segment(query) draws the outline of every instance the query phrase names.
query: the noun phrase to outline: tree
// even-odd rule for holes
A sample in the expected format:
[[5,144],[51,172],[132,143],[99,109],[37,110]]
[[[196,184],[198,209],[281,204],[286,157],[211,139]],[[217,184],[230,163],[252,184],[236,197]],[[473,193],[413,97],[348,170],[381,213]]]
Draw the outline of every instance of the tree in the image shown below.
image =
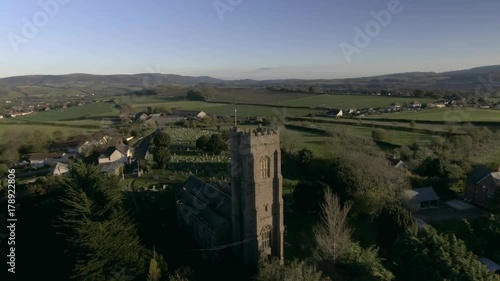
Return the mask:
[[387,132],[383,129],[375,129],[373,130],[372,131],[372,138],[377,141],[381,141],[385,140],[387,136]]
[[394,242],[396,241],[398,237],[405,237],[408,235],[415,235],[417,231],[417,224],[411,212],[400,204],[392,204],[383,208],[376,220],[377,240],[377,244],[384,250],[391,250]]
[[337,263],[337,268],[349,276],[348,280],[371,281],[390,281],[395,279],[393,273],[388,270],[383,266],[381,258],[378,255],[377,249],[373,246],[366,249],[362,248],[357,242],[351,242],[349,249],[346,253]]
[[146,260],[146,251],[141,245],[133,224],[129,219],[122,207],[123,199],[118,179],[113,177],[102,177],[99,168],[95,166],[76,163],[64,183],[66,193],[62,201],[64,205],[63,215],[57,226],[65,230],[63,234],[70,246],[69,251],[74,259],[74,280],[131,280],[141,276],[145,276]]
[[296,259],[291,262],[284,264],[285,265],[280,264],[279,260],[273,259],[270,261],[261,260],[260,264],[259,273],[255,280],[260,281],[286,281],[290,280],[295,281],[326,281],[330,280],[329,278],[324,276],[321,271],[320,271],[313,265],[308,264],[303,261],[296,260]]
[[297,210],[304,211],[321,211],[321,205],[324,195],[325,190],[329,188],[328,186],[321,182],[299,182],[295,187],[293,193],[294,205]]
[[169,147],[171,143],[171,138],[169,134],[165,132],[161,132],[156,134],[153,140],[154,145],[157,147]]
[[59,141],[63,139],[64,138],[64,134],[62,130],[57,130],[52,133],[52,135],[53,139]]
[[413,91],[413,96],[416,97],[422,97],[424,96],[424,92],[420,89],[417,89]]
[[417,236],[409,236],[398,241],[395,245],[395,252],[393,260],[397,262],[397,266],[394,272],[396,276],[397,280],[405,280],[409,281],[426,280],[430,281],[453,280],[473,281],[474,280],[485,280],[489,281],[498,280],[493,274],[489,272],[486,266],[480,263],[476,256],[471,252],[467,248],[462,240],[457,239],[454,235],[440,234],[432,227],[425,227],[419,231]]
[[161,275],[161,271],[155,258],[153,257],[150,262],[149,270],[148,275],[147,281],[160,281]]
[[210,141],[208,145],[208,149],[214,153],[216,154],[220,154],[223,151],[227,151],[229,148],[228,144],[226,142],[221,134],[214,134],[210,137]]
[[208,144],[210,141],[210,137],[207,135],[201,135],[196,141],[196,147],[201,150],[204,151],[206,151],[208,146]]
[[161,168],[165,169],[170,161],[171,157],[170,151],[166,147],[162,146],[158,146],[160,147],[156,147],[154,151],[154,155],[153,155],[155,160]]
[[411,128],[416,128],[417,127],[417,123],[415,121],[411,121],[409,125]]
[[281,149],[285,152],[295,153],[299,147],[303,147],[304,145],[303,138],[301,134],[299,132],[286,129],[287,128],[284,127],[280,128],[280,141]]
[[352,229],[348,226],[347,219],[348,214],[351,208],[351,203],[346,203],[343,207],[339,198],[328,189],[324,192],[324,201],[321,206],[322,216],[322,222],[315,227],[313,231],[314,240],[316,244],[314,251],[314,257],[318,260],[332,260],[334,264],[337,258],[346,254],[348,250],[351,236],[352,234]]
[[297,154],[297,164],[301,170],[302,169],[305,173],[308,170],[310,165],[313,158],[313,152],[310,150],[306,148],[302,148]]

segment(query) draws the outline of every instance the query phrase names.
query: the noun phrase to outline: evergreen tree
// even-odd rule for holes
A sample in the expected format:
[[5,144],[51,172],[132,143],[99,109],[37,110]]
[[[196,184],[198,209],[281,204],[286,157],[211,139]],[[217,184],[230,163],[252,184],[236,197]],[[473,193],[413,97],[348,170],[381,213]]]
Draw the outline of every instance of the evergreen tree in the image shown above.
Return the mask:
[[403,206],[396,204],[391,204],[382,209],[376,220],[377,238],[377,245],[381,247],[384,250],[390,250],[397,238],[409,235],[415,235],[417,231],[417,224],[411,212]]
[[141,245],[133,223],[129,219],[122,207],[122,197],[118,178],[110,177],[102,177],[98,167],[80,163],[75,165],[65,183],[67,190],[66,194],[62,201],[65,207],[59,226],[64,229],[64,235],[69,245],[70,256],[75,260],[73,278],[77,280],[135,280],[145,277],[147,252]]
[[475,255],[467,249],[463,241],[458,239],[453,235],[438,234],[434,228],[430,227],[426,227],[419,231],[417,236],[409,236],[398,241],[395,246],[395,252],[393,258],[396,264],[396,268],[395,272],[397,280],[418,281],[416,280],[439,281],[472,281],[481,280],[488,281],[499,280],[482,264],[481,264]]

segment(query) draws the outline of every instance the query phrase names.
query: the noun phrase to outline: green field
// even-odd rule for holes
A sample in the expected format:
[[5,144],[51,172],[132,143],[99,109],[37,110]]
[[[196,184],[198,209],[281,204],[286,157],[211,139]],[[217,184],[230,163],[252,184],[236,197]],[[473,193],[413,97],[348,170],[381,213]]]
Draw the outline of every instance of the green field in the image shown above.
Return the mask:
[[[366,96],[344,95],[331,95],[325,94],[290,100],[284,103],[284,105],[293,106],[320,107],[347,108],[357,108],[355,109],[367,108],[388,107],[392,103],[410,103],[415,99],[407,97],[376,96]],[[419,102],[424,103],[432,101],[432,99],[418,99]]]
[[119,116],[119,111],[113,103],[92,103],[87,105],[81,106],[72,107],[64,109],[54,109],[50,111],[36,112],[30,115],[20,117],[16,117],[16,120],[36,121],[41,122],[63,121],[87,117],[98,116]]
[[[398,145],[410,145],[416,141],[423,143],[427,143],[431,141],[433,135],[407,131],[384,129],[386,133],[386,137],[384,141]],[[327,130],[340,129],[346,129],[358,135],[366,137],[371,138],[372,131],[374,128],[353,125],[339,124],[312,124],[316,128]]]
[[133,104],[134,108],[141,110],[145,110],[147,106],[155,107],[176,108],[179,110],[198,110],[206,112],[208,114],[212,114],[226,116],[234,116],[234,110],[237,109],[237,115],[241,117],[255,117],[253,116],[283,118],[288,115],[293,116],[303,116],[312,113],[318,113],[318,110],[314,110],[305,108],[304,109],[272,107],[270,106],[226,104],[216,103],[211,103],[200,101],[173,101],[171,102],[163,102],[147,104]]
[[[0,136],[4,136],[4,134],[13,135],[25,135],[26,133],[30,133],[36,130],[41,131],[51,138],[53,132],[57,130],[62,130],[64,137],[68,137],[80,134],[86,134],[91,132],[94,130],[84,129],[72,128],[68,127],[56,126],[40,125],[36,125],[18,124],[2,122],[0,120]],[[2,141],[0,138],[0,144]]]
[[377,116],[377,118],[390,119],[401,119],[418,121],[419,120],[447,122],[463,122],[486,121],[500,122],[500,110],[465,108],[445,108],[441,109],[427,109],[414,112],[406,112],[386,114]]

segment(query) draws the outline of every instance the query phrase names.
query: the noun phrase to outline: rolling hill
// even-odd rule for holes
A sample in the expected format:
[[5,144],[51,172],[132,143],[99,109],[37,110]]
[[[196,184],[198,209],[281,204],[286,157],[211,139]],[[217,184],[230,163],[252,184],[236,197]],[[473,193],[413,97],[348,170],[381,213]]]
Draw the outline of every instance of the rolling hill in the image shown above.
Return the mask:
[[64,87],[74,88],[91,87],[112,87],[129,89],[138,88],[144,88],[161,84],[171,84],[183,86],[189,86],[204,83],[211,84],[221,87],[257,87],[274,86],[278,87],[287,86],[306,87],[311,85],[335,91],[382,90],[416,89],[417,88],[429,90],[437,89],[442,90],[474,91],[477,87],[482,85],[494,89],[500,89],[500,65],[492,65],[463,70],[452,71],[439,73],[435,72],[417,72],[397,73],[377,76],[345,79],[320,79],[312,80],[292,79],[270,80],[253,80],[249,79],[233,80],[224,80],[206,76],[185,76],[170,74],[148,73],[125,75],[103,75],[81,74],[55,75],[34,75],[9,77],[0,79],[0,87],[41,86],[57,88]]

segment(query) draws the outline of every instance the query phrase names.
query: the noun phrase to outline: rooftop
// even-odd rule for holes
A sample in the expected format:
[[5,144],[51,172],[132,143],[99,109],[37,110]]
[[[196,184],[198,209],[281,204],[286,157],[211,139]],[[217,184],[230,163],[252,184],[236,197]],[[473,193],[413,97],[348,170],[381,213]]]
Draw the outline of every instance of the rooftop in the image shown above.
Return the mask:
[[424,187],[422,188],[418,188],[411,190],[406,190],[405,193],[406,197],[410,200],[411,203],[419,203],[423,202],[439,200],[440,199],[438,195],[437,195],[432,187]]

